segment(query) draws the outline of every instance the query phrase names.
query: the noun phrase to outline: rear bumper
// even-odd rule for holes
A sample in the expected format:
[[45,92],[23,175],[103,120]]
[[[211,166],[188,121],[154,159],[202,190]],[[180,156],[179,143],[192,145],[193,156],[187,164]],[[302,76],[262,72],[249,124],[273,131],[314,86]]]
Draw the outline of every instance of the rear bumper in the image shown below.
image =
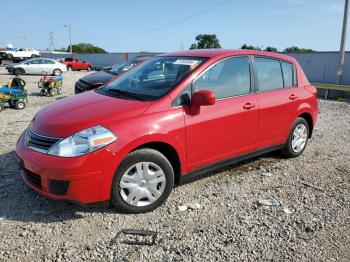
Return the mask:
[[31,150],[24,145],[24,139],[22,135],[17,145],[16,152],[16,157],[20,167],[23,180],[29,187],[38,193],[50,199],[57,200],[63,200],[76,203],[84,204],[104,202],[110,200],[110,189],[112,181],[116,168],[114,155],[106,149],[99,150],[90,154],[81,157],[69,158],[64,158],[52,156]]

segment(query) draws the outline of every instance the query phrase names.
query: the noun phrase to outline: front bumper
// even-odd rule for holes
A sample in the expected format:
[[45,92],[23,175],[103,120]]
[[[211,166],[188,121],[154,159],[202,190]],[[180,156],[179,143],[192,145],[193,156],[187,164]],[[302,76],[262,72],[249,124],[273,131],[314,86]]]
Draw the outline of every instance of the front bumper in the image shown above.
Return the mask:
[[110,200],[110,190],[113,177],[117,167],[115,154],[110,151],[107,147],[83,156],[71,158],[65,158],[52,156],[29,149],[24,144],[24,136],[22,135],[17,145],[16,149],[17,159],[19,163],[23,180],[31,189],[46,197],[55,200],[64,200],[84,204],[103,202]]

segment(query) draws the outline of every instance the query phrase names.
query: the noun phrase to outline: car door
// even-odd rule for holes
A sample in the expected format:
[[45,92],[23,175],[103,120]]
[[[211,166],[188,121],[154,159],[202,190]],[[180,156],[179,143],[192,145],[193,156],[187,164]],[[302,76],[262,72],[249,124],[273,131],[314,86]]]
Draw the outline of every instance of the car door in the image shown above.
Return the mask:
[[32,59],[27,62],[29,62],[28,69],[25,71],[29,74],[42,74],[43,69],[42,66],[43,62],[42,60],[44,59]]
[[255,149],[256,135],[258,123],[258,109],[256,95],[251,92],[252,83],[250,58],[247,56],[240,56],[238,57],[231,57],[220,61],[208,69],[193,81],[192,88],[193,93],[199,90],[209,90],[213,91],[216,97],[216,102],[214,105],[201,107],[199,114],[193,115],[187,112],[185,115],[186,135],[187,167],[189,171],[253,151]]
[[43,71],[50,75],[51,73],[52,75],[55,66],[55,62],[51,60],[47,59],[42,59],[43,62],[42,63],[41,68],[42,66],[42,70],[41,74]]
[[255,65],[257,88],[257,96],[259,107],[259,122],[257,144],[257,148],[261,149],[284,144],[289,132],[291,125],[294,121],[294,113],[296,112],[299,101],[299,91],[296,82],[294,65],[291,63],[285,62],[275,59],[264,57],[254,57]]

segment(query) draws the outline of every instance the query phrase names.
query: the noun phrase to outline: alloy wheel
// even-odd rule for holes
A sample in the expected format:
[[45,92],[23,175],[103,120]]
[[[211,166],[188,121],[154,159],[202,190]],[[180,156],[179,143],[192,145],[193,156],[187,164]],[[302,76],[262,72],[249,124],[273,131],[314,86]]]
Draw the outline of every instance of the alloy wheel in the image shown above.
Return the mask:
[[304,148],[306,144],[308,135],[307,128],[304,124],[300,124],[298,125],[297,125],[293,132],[292,141],[292,150],[296,153],[297,153],[301,152]]

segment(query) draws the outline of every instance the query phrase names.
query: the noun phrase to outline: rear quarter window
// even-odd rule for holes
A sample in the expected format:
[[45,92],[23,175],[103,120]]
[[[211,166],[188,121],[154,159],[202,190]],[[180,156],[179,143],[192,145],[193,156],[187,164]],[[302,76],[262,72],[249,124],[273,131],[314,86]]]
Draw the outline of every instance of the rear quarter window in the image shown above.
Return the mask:
[[292,63],[284,62],[282,61],[281,63],[283,75],[284,85],[284,87],[291,87],[295,85],[294,74],[294,67]]
[[284,86],[281,66],[280,61],[275,59],[259,57],[255,57],[255,65],[259,91],[265,91],[283,88]]

